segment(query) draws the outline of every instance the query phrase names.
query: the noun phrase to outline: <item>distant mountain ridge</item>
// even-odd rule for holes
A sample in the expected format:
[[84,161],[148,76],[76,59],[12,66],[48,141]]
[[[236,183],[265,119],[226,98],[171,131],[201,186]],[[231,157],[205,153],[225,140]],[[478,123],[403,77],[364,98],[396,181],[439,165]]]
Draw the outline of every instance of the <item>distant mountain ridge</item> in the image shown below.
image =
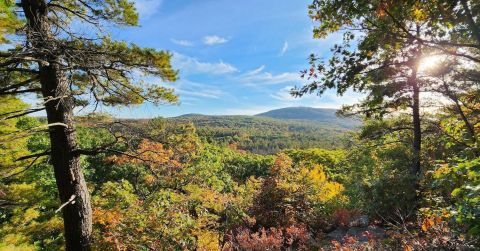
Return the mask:
[[350,118],[340,117],[336,115],[337,109],[323,108],[301,107],[286,107],[288,108],[283,108],[272,110],[262,113],[255,115],[255,116],[272,118],[286,120],[305,120],[326,123],[332,124],[336,124],[347,127],[355,127],[360,125],[361,121],[356,119]]
[[252,116],[242,115],[208,115],[193,113],[181,115],[174,118],[181,119],[191,119],[212,120],[227,119],[240,118],[245,119],[266,118],[281,121],[304,121],[329,125],[352,129],[361,125],[361,120],[336,116],[337,109],[304,107],[286,107],[288,108],[283,108],[272,110]]

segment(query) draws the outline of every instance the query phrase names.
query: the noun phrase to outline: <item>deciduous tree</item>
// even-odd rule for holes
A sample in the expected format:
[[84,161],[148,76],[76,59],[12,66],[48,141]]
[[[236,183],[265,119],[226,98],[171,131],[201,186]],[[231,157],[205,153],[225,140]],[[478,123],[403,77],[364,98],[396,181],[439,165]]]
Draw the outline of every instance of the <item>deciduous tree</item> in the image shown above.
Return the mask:
[[422,122],[421,109],[429,104],[421,100],[421,93],[445,93],[440,81],[428,77],[429,73],[422,68],[426,63],[426,58],[440,54],[446,57],[453,57],[457,60],[465,60],[469,62],[478,62],[478,50],[480,42],[477,38],[479,27],[477,20],[478,4],[474,1],[394,1],[384,0],[338,1],[322,1],[316,0],[310,5],[309,12],[310,17],[319,24],[314,30],[314,37],[323,38],[334,33],[343,33],[343,43],[336,44],[332,49],[332,55],[327,64],[312,54],[310,58],[311,68],[302,73],[303,77],[311,82],[302,87],[292,90],[292,94],[298,96],[315,92],[320,95],[329,89],[336,89],[338,95],[343,95],[349,90],[363,93],[366,97],[358,104],[344,107],[344,113],[362,114],[368,117],[380,118],[406,112],[410,114],[411,120],[402,126],[391,128],[388,132],[403,130],[409,131],[413,134],[411,175],[418,177],[421,172]]

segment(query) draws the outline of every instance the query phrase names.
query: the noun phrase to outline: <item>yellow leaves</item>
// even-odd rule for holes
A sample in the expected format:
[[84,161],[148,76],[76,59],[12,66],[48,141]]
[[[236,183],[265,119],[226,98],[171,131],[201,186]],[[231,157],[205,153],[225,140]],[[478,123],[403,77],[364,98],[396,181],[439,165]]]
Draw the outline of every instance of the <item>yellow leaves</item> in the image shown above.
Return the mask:
[[28,208],[25,212],[23,221],[26,222],[32,221],[36,219],[40,216],[40,212],[35,208]]
[[442,221],[443,220],[439,217],[433,216],[435,217],[431,217],[424,219],[421,225],[421,227],[422,231],[426,232],[431,228],[436,225],[440,224]]
[[100,224],[108,228],[114,228],[120,223],[122,218],[120,213],[114,209],[110,209],[106,210],[99,208],[94,208],[92,213],[93,221],[98,224]]
[[203,251],[210,251],[218,250],[220,245],[219,242],[219,234],[213,231],[202,231],[197,235],[198,241],[197,239],[198,250]]
[[0,194],[0,198],[4,198],[8,200],[14,201],[18,203],[23,203],[28,204],[34,202],[38,195],[38,188],[33,184],[21,183],[17,183],[19,184],[13,184],[6,186],[6,191],[2,197]]
[[404,251],[413,251],[413,248],[409,245],[405,245],[404,247]]
[[155,183],[156,179],[153,175],[147,175],[143,178],[144,180],[144,182],[148,185],[153,185]]
[[424,10],[423,10],[417,6],[415,7],[414,7],[412,15],[414,20],[418,22],[424,21],[427,17],[427,15]]
[[333,182],[326,182],[322,187],[321,191],[318,195],[318,199],[323,202],[326,202],[335,198],[339,196],[344,189],[343,185],[339,183]]
[[435,178],[440,178],[445,175],[450,173],[452,170],[452,168],[447,164],[439,164],[437,169],[435,171],[434,169],[433,176]]
[[297,183],[304,188],[299,188],[304,190],[306,186],[315,191],[314,198],[321,202],[326,202],[332,199],[336,198],[343,192],[344,188],[342,184],[330,181],[328,181],[327,177],[323,169],[324,169],[322,165],[313,165],[313,167],[303,167],[300,171],[301,181]]
[[16,161],[16,159],[22,156],[28,155],[29,153],[26,148],[26,139],[28,138],[25,132],[18,132],[21,131],[16,125],[20,119],[13,119],[3,120],[3,118],[17,113],[22,110],[27,108],[27,105],[19,99],[12,96],[4,96],[0,98],[0,114],[7,114],[0,117],[0,176],[7,176],[20,171],[30,162],[25,161]]
[[308,172],[307,177],[312,181],[318,183],[327,181],[326,180],[326,176],[324,172],[323,173],[323,168],[319,167],[321,166],[316,166],[316,167],[309,171]]
[[[342,195],[344,189],[343,185],[335,182],[329,181],[322,165],[309,162],[301,162],[295,163],[287,156],[283,154],[279,154],[270,170],[270,174],[264,181],[261,188],[257,194],[256,199],[252,210],[261,224],[269,224],[273,221],[282,221],[282,224],[290,224],[295,217],[298,211],[307,211],[311,210],[310,205],[330,205],[330,201],[334,200],[336,205],[345,202],[346,197]],[[278,215],[279,211],[285,212]],[[274,214],[276,218],[271,218]],[[281,210],[276,207],[282,208]]]
[[447,219],[451,217],[452,216],[448,210],[444,209],[443,211],[442,209],[442,213],[441,217],[444,217],[442,218]]
[[33,245],[24,244],[18,245],[18,243],[25,243],[26,239],[21,235],[12,233],[5,236],[0,244],[0,251],[34,251],[39,249],[39,248]]
[[55,215],[57,216],[53,217],[47,221],[45,223],[43,227],[43,231],[48,232],[60,231],[59,232],[63,229],[63,220],[61,217],[61,215]]
[[191,184],[184,187],[184,188],[188,193],[186,200],[198,202],[200,206],[204,208],[208,208],[217,212],[224,210],[225,206],[232,198],[227,194],[223,194],[216,191],[210,188],[202,187]]
[[425,220],[422,224],[421,227],[422,231],[427,232],[430,227],[431,226],[433,225],[433,221],[429,220]]

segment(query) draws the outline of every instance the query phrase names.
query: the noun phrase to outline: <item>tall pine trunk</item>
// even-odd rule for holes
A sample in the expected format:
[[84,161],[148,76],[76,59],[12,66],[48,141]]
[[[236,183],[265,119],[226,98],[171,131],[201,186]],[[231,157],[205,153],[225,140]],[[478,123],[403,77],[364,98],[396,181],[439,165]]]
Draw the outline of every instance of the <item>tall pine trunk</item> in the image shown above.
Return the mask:
[[28,22],[28,41],[35,51],[43,52],[45,56],[41,59],[49,63],[47,64],[39,65],[40,81],[43,96],[45,102],[48,123],[57,125],[49,127],[49,133],[51,145],[51,158],[60,199],[63,206],[62,210],[64,222],[64,232],[67,250],[90,250],[92,229],[92,214],[89,195],[80,164],[79,155],[75,153],[76,147],[76,135],[74,126],[73,115],[74,102],[70,92],[70,88],[65,73],[61,68],[59,64],[61,56],[49,53],[54,49],[52,36],[47,19],[48,11],[47,6],[44,0],[22,0],[21,4]]
[[419,102],[419,93],[418,86],[414,86],[413,97],[413,107],[412,105],[413,113],[413,130],[414,134],[413,143],[413,162],[412,169],[411,171],[412,175],[418,176],[420,172],[421,166],[421,162],[420,158],[421,152],[421,145],[422,139],[421,134],[420,111],[419,112],[420,107]]
[[412,166],[410,171],[412,176],[416,179],[414,186],[416,190],[418,187],[418,177],[420,173],[421,167],[421,152],[422,134],[421,130],[420,109],[420,97],[419,99],[420,89],[418,84],[417,75],[417,70],[418,69],[414,68],[410,77],[410,82],[413,90],[412,101],[412,107],[413,129],[413,145],[412,143],[413,161]]

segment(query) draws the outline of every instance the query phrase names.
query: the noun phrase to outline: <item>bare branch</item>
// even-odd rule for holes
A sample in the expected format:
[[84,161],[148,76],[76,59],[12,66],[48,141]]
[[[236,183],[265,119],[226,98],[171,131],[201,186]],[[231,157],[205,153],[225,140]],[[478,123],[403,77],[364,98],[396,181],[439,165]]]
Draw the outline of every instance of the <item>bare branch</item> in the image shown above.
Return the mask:
[[48,150],[46,151],[34,154],[23,156],[16,159],[16,161],[20,161],[29,159],[34,158],[45,156],[47,156],[51,154],[50,150]]

